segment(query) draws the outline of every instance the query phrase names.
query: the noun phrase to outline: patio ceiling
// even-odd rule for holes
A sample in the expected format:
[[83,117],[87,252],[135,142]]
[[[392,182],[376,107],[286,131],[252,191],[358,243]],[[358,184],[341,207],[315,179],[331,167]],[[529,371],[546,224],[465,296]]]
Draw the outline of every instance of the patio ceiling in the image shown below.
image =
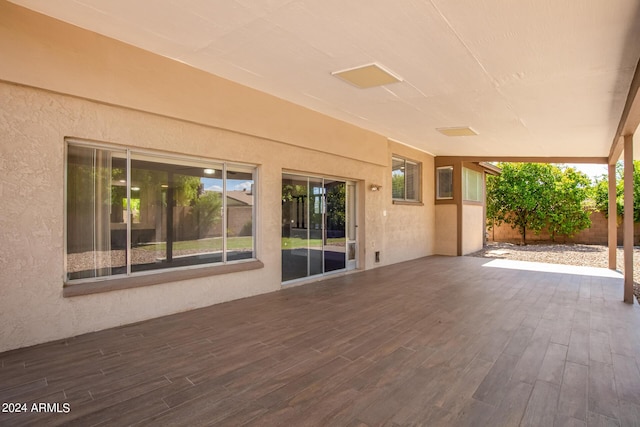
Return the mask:
[[[16,4],[179,61],[367,129],[438,156],[492,156],[607,157],[614,139],[640,52],[640,0],[603,1],[553,0],[452,2],[447,0],[359,1],[326,0],[220,1],[189,0],[12,0]],[[332,76],[332,72],[372,63],[378,63],[401,78],[401,82],[362,90]],[[446,137],[435,129],[461,126],[471,126],[478,136]]]

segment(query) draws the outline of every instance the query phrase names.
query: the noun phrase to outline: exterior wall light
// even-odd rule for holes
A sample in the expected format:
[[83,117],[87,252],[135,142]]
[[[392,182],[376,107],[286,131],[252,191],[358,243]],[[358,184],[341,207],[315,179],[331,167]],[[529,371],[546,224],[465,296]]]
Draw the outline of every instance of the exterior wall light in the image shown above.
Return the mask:
[[372,184],[370,188],[371,191],[379,191],[382,187],[382,186],[374,184]]

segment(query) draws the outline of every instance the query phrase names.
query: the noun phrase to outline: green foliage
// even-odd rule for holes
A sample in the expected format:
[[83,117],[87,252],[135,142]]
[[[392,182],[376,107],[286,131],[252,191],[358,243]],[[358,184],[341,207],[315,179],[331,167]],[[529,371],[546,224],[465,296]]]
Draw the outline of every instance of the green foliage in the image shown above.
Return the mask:
[[198,202],[200,194],[204,191],[199,177],[183,175],[177,175],[175,178],[175,189],[174,196],[177,206],[189,206]]
[[[608,177],[604,174],[596,183],[593,189],[592,196],[595,200],[596,208],[606,216],[608,216],[608,208],[609,204],[608,195]],[[624,214],[624,169],[622,161],[616,164],[616,199],[617,215],[621,218]],[[634,213],[633,211],[634,222],[640,222],[640,161],[633,161],[633,173]]]
[[309,209],[309,220],[311,224],[322,224],[323,207],[326,202],[327,228],[342,231],[345,227],[345,221],[346,185],[342,184],[325,186],[326,200],[324,200],[322,194],[307,194],[307,186],[296,184],[282,184],[282,204],[290,202],[297,198],[301,198],[308,201],[305,209]]
[[395,198],[402,199],[406,196],[404,194],[405,182],[405,178],[404,173],[395,173],[395,170],[392,176],[392,197]]
[[552,194],[550,209],[547,215],[547,228],[550,233],[553,241],[557,235],[561,235],[572,236],[577,232],[591,226],[590,215],[584,208],[584,201],[588,198],[591,182],[589,178],[583,173],[575,170],[571,167],[563,170],[558,169],[554,172],[556,176],[556,183],[555,190]]
[[[608,177],[603,176],[597,180],[592,192],[592,197],[594,198],[597,210],[601,212],[608,218],[609,199],[608,196]],[[617,179],[616,184],[616,197],[617,215],[622,216],[624,207],[623,204],[623,182]]]
[[549,164],[527,163],[504,163],[500,165],[502,171],[501,175],[488,177],[487,184],[487,218],[489,227],[498,226],[503,222],[509,224],[520,232],[524,244],[526,244],[526,231],[540,232],[546,226],[554,239],[557,234],[570,235],[590,226],[590,220],[582,205],[587,198],[590,181],[586,175],[571,168],[563,169]]
[[205,191],[202,195],[195,200],[191,214],[194,215],[200,230],[206,230],[206,228],[218,222],[221,218],[222,200],[221,193],[212,191]]
[[295,198],[302,196],[302,197],[306,197],[307,193],[307,186],[298,184],[282,184],[282,203],[291,202]]
[[526,236],[527,230],[539,233],[545,225],[546,219],[543,213],[549,209],[551,197],[555,187],[555,179],[551,165],[546,164],[526,163],[505,163],[500,165],[503,173],[488,178],[487,199],[488,206],[487,214],[492,224],[506,223],[517,229],[522,236],[524,245],[526,242]]
[[327,228],[331,230],[344,230],[346,221],[346,185],[341,183],[327,188],[326,198],[327,200]]

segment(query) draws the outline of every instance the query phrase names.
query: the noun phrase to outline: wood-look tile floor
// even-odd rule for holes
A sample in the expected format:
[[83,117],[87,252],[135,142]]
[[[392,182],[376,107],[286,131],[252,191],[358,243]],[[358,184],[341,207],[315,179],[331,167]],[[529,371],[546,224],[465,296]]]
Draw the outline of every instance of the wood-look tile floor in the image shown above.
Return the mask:
[[483,267],[488,259],[430,257],[171,316],[0,354],[0,402],[35,403],[68,403],[69,413],[0,413],[1,425],[228,425],[347,426],[386,425],[571,426],[640,425],[640,308],[622,303],[622,279]]

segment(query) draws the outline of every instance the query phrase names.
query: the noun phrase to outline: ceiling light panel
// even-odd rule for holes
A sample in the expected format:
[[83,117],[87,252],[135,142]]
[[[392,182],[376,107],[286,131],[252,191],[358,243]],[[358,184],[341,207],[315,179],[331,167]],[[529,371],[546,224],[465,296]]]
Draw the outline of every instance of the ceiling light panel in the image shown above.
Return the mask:
[[448,127],[446,128],[437,128],[436,130],[446,136],[452,137],[467,136],[475,136],[479,134],[470,127]]
[[370,64],[335,72],[331,74],[359,88],[370,88],[399,82],[403,79],[395,75],[378,64]]

